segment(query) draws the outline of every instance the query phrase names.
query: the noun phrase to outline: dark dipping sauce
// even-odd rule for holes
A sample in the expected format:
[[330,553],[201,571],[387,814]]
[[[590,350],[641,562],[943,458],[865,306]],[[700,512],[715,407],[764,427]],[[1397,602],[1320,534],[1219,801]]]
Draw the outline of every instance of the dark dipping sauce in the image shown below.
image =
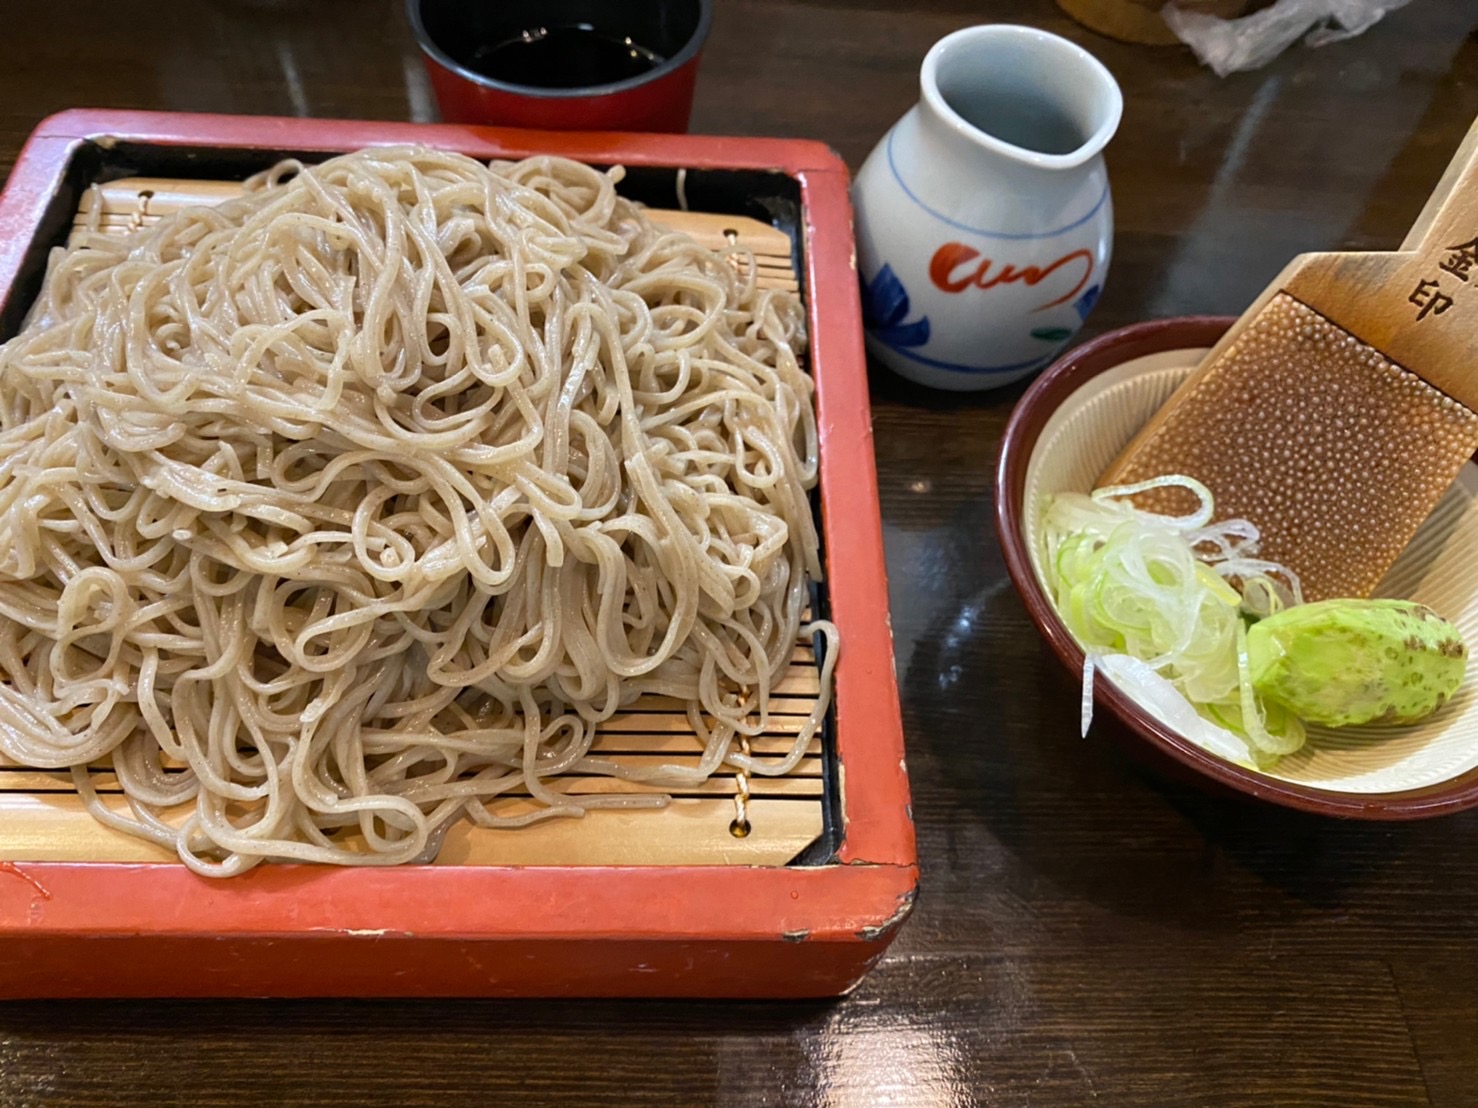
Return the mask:
[[638,77],[661,65],[665,59],[657,53],[633,41],[630,37],[600,30],[589,23],[533,27],[513,37],[474,49],[465,64],[481,75],[506,84],[550,88],[573,88],[611,84]]

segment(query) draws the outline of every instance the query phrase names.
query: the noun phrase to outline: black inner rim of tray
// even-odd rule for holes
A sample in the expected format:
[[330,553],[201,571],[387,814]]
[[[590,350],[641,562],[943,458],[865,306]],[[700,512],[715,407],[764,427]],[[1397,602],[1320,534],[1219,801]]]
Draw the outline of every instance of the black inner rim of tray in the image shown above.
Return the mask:
[[[82,197],[88,187],[128,177],[143,176],[201,180],[242,180],[288,157],[312,164],[333,156],[322,151],[181,145],[169,147],[118,139],[106,145],[92,142],[80,143],[65,167],[62,184],[51,198],[14,281],[0,308],[0,340],[7,340],[18,331],[43,282],[50,250],[65,243]],[[792,265],[803,297],[807,296],[801,227],[801,197],[798,182],[780,171],[687,169],[680,180],[677,167],[630,166],[617,191],[629,198],[658,208],[678,208],[685,197],[688,210],[751,217],[785,232],[792,243]],[[823,787],[821,799],[823,822],[821,835],[787,864],[794,866],[815,866],[833,863],[842,839],[834,699],[820,731]],[[830,618],[829,594],[823,582],[811,582],[811,601],[814,618]],[[818,667],[824,658],[825,639],[814,637]],[[810,507],[820,520],[820,494],[813,490]],[[827,562],[823,534],[822,563]]]

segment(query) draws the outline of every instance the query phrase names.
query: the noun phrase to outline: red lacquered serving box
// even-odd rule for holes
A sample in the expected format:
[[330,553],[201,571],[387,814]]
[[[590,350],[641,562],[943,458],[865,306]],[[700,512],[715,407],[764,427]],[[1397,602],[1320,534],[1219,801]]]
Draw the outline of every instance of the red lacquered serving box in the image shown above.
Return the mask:
[[820,505],[828,575],[824,602],[842,637],[824,781],[827,834],[787,865],[447,865],[349,869],[267,864],[231,880],[204,880],[175,863],[0,861],[0,997],[144,995],[203,996],[578,995],[775,997],[832,996],[852,986],[882,954],[912,905],[918,878],[893,657],[845,166],[823,145],[811,142],[708,137],[515,131],[476,127],[78,110],[45,119],[24,148],[0,200],[0,337],[14,333],[41,280],[47,249],[65,240],[81,194],[91,183],[153,172],[176,177],[245,176],[288,154],[312,158],[372,145],[416,142],[487,159],[547,153],[630,168],[634,179],[684,169],[689,188],[773,192],[781,199],[762,208],[788,214],[808,313],[821,439]]

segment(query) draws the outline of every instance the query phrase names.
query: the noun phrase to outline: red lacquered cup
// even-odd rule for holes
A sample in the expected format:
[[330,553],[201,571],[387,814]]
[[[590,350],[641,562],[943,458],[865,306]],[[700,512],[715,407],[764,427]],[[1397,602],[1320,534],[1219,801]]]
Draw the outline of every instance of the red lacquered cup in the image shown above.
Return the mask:
[[445,121],[564,130],[686,131],[700,54],[710,28],[712,0],[407,0],[407,13]]

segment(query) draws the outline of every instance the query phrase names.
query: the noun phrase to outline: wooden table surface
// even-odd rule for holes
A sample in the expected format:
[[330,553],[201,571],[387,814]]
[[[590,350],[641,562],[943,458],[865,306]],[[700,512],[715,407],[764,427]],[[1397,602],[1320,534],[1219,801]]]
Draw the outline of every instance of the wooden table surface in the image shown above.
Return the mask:
[[[1478,813],[1412,826],[1341,824],[1205,796],[1145,775],[1100,736],[1078,739],[1076,683],[1042,649],[1006,576],[992,530],[992,471],[998,442],[1019,387],[968,397],[923,394],[873,369],[874,410],[892,603],[924,886],[917,910],[886,958],[850,997],[835,1003],[438,1002],[20,1003],[0,1005],[0,1104],[627,1103],[758,1105],[1471,1105],[1478,1104]],[[1108,152],[1119,224],[1113,266],[1088,334],[1152,316],[1240,311],[1295,252],[1395,246],[1478,108],[1478,12],[1470,0],[1417,0],[1357,40],[1315,51],[1297,47],[1261,71],[1218,80],[1183,51],[1117,45],[1068,22],[1049,0],[924,0],[906,15],[874,0],[720,0],[694,107],[694,131],[814,137],[834,145],[855,169],[890,123],[915,101],[919,60],[940,35],[984,19],[1028,22],[1069,35],[1103,58],[1125,90],[1124,124]],[[10,0],[0,41],[0,170],[42,115],[67,106],[102,106],[426,120],[435,112],[396,0]]]

